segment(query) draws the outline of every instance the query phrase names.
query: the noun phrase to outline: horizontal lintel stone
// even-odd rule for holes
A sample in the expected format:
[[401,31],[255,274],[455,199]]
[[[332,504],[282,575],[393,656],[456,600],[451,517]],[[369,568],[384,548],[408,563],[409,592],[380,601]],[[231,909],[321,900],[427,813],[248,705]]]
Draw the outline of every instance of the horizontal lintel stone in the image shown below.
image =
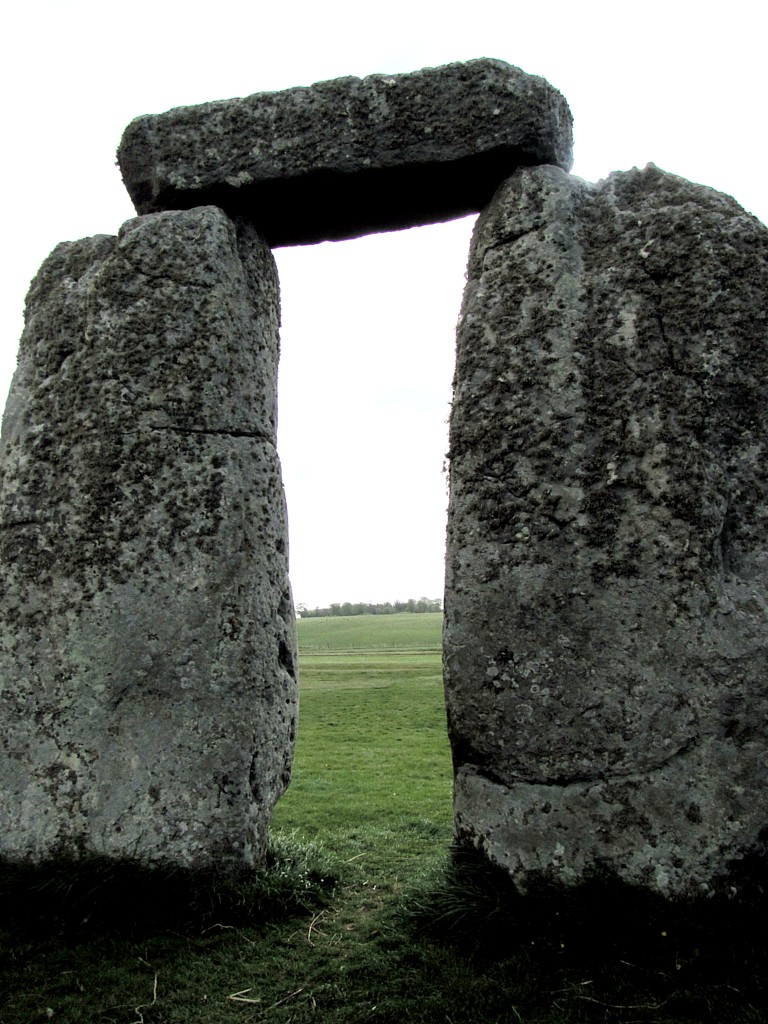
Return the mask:
[[406,74],[340,78],[303,87],[173,109],[163,114],[139,117],[127,127],[117,154],[125,183],[139,214],[211,204],[251,221],[271,246],[314,243],[445,220],[482,210],[500,183],[520,167],[551,163],[569,171],[572,164],[572,117],[564,97],[544,80],[498,60],[484,58]]

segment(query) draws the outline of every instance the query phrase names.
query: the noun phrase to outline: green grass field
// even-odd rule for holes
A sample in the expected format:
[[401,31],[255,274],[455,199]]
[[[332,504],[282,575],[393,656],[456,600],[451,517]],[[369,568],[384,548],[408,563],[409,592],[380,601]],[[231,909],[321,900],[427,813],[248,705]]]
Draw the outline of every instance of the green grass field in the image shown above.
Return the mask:
[[441,671],[441,614],[407,614],[299,620],[301,699],[298,738],[292,785],[276,809],[272,827],[296,831],[304,838],[322,837],[336,849],[345,849],[345,836],[369,829],[388,829],[402,838],[398,846],[390,838],[385,847],[387,857],[403,858],[420,850],[413,840],[414,830],[425,828],[447,846],[450,839],[452,774],[446,728]]
[[387,615],[364,615],[349,617],[307,618],[299,620],[297,624],[303,671],[313,667],[308,659],[315,655],[329,653],[385,652],[389,654],[417,652],[440,656],[442,632],[442,613],[408,614],[410,613]]
[[468,858],[451,857],[451,771],[441,685],[439,614],[400,615],[300,620],[301,711],[293,783],[273,815],[273,851],[267,869],[243,880],[122,875],[106,864],[60,865],[30,876],[0,871],[0,1024],[361,1024],[590,1024],[755,1024],[765,1021],[765,980],[767,973],[764,900],[705,928],[663,908],[598,899],[563,902],[512,899],[499,877]]

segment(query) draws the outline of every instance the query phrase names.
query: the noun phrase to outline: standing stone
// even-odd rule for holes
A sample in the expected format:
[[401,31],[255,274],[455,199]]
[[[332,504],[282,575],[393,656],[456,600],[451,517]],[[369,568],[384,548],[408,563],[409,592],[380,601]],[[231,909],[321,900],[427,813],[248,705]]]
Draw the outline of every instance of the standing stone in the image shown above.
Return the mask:
[[498,60],[482,59],[399,75],[373,75],[362,79],[347,77],[300,88],[174,109],[162,114],[137,118],[126,129],[117,154],[126,186],[139,214],[211,203],[249,218],[272,246],[340,239],[447,219],[483,209],[500,183],[521,166],[552,162],[569,170],[572,163],[572,118],[565,98],[544,80]]
[[0,821],[0,856],[34,861],[61,853],[95,853],[196,867],[215,865],[235,869],[262,859],[271,809],[289,780],[296,712],[295,633],[288,579],[285,508],[275,444],[278,290],[272,255],[255,232],[211,207],[133,219],[118,234],[60,244],[43,265],[28,294],[25,330],[3,425],[0,455]]
[[732,867],[747,855],[765,856],[768,807],[768,231],[730,198],[648,166],[590,185],[550,166],[520,171],[501,187],[476,227],[460,329],[451,434],[451,483],[446,600],[445,668],[451,739],[456,769],[455,817],[459,838],[505,869],[521,892],[540,885],[573,886],[589,878],[616,878],[670,897],[700,895],[733,881]]

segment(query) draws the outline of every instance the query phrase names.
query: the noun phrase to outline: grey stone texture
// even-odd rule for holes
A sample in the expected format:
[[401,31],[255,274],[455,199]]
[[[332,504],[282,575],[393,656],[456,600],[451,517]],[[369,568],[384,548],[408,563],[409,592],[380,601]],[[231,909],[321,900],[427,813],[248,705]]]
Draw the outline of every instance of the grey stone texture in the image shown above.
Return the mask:
[[273,247],[345,238],[439,221],[483,209],[499,184],[519,166],[550,163],[569,170],[572,163],[572,118],[564,98],[544,80],[497,60],[483,59],[405,74],[329,80],[312,86],[180,108],[134,120],[126,130],[117,153],[124,181],[139,214],[211,203],[249,219]]
[[118,234],[60,244],[43,265],[29,291],[19,362],[3,422],[0,462],[0,856],[35,861],[61,853],[97,853],[188,866],[238,868],[262,859],[271,808],[289,781],[297,702],[294,619],[287,574],[286,515],[275,441],[278,293],[273,257],[254,229],[208,207],[133,219]]
[[669,897],[699,896],[728,885],[741,858],[765,854],[768,819],[768,479],[766,468],[768,401],[768,231],[730,198],[648,166],[590,185],[551,166],[521,170],[501,187],[475,229],[460,327],[451,432],[450,506],[446,590],[445,663],[449,726],[456,770],[455,813],[458,836],[506,870],[520,892],[611,877]]

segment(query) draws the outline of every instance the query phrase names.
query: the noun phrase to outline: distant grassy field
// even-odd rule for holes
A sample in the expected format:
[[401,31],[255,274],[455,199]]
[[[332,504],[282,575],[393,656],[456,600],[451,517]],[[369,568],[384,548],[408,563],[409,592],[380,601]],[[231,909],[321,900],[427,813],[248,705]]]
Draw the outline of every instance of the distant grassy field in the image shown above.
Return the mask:
[[300,654],[306,667],[310,669],[309,655],[332,653],[383,651],[402,653],[416,651],[437,655],[441,653],[442,613],[401,614],[387,615],[364,615],[348,617],[302,618],[297,623]]
[[383,853],[399,860],[420,856],[425,843],[417,837],[426,830],[433,847],[436,836],[446,847],[450,840],[452,774],[446,728],[441,669],[441,614],[405,614],[305,619],[298,621],[300,686],[300,712],[298,738],[292,785],[275,810],[273,828],[296,831],[303,837],[321,836],[335,847],[346,847],[361,828],[391,830],[382,850],[370,852],[374,859]]

